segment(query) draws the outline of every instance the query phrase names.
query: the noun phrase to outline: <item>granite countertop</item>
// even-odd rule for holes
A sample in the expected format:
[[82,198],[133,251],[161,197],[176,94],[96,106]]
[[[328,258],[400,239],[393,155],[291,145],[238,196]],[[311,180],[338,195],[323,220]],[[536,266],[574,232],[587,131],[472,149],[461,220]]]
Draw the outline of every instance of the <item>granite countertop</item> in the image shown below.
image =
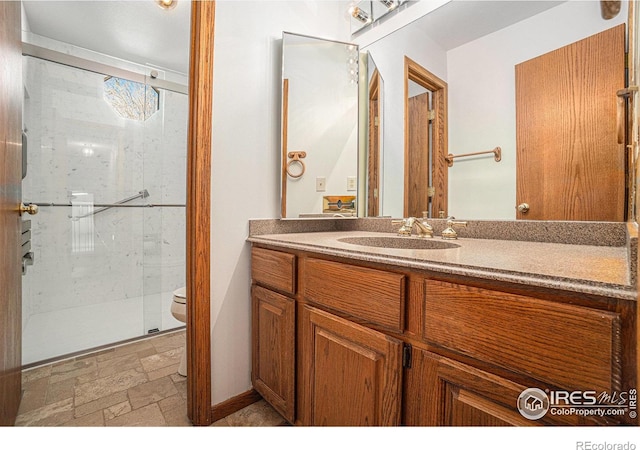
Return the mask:
[[459,247],[443,249],[401,249],[372,247],[342,242],[340,239],[358,237],[389,237],[399,239],[419,239],[415,237],[399,237],[394,233],[355,231],[337,231],[250,235],[248,239],[252,243],[269,245],[284,249],[293,249],[359,260],[443,273],[565,290],[573,292],[599,295],[628,300],[637,300],[637,290],[630,278],[630,261],[628,249],[623,246],[581,245],[559,243],[470,238],[464,237],[451,241],[444,241],[439,237],[430,238],[435,241],[452,242]]

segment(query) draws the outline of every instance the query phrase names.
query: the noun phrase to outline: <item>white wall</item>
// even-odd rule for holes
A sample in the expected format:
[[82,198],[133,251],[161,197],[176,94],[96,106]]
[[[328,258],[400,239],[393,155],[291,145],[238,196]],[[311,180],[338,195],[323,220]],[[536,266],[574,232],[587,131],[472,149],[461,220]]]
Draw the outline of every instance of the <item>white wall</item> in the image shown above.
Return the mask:
[[212,400],[215,404],[251,389],[250,247],[246,242],[249,218],[274,218],[280,216],[280,158],[281,38],[284,31],[343,41],[350,41],[349,26],[345,13],[344,2],[324,1],[239,1],[217,0],[216,7],[212,147],[211,323],[212,327]]
[[449,99],[449,151],[454,154],[490,150],[497,146],[502,147],[502,161],[497,164],[491,156],[456,160],[454,166],[449,169],[449,214],[459,218],[490,219],[515,219],[516,193],[516,160],[515,91],[515,65],[558,48],[625,22],[627,17],[626,2],[618,16],[611,20],[602,20],[599,2],[589,1],[570,1],[531,18],[447,52]]

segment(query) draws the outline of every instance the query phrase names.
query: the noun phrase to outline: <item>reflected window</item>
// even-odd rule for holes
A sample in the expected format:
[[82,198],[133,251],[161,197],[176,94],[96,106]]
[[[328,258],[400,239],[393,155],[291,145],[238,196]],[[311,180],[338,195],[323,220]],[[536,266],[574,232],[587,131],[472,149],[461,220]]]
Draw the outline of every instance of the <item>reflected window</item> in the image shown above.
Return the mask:
[[151,117],[159,108],[159,93],[156,89],[141,83],[136,82],[116,77],[106,77],[104,83],[104,98],[122,118],[144,121]]

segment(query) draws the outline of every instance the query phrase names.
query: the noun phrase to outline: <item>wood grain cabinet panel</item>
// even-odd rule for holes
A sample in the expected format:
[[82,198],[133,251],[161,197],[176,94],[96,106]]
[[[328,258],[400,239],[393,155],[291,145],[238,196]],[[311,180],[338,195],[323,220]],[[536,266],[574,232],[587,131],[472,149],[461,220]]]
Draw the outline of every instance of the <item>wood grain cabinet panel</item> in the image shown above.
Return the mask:
[[439,421],[441,426],[526,426],[539,425],[542,423],[527,419],[520,414],[516,407],[518,397],[525,387],[502,378],[453,361],[444,359],[440,361],[438,372],[438,381],[443,398],[440,403]]
[[380,325],[393,331],[402,332],[404,325],[405,275],[334,262],[315,259],[307,259],[304,264],[302,288],[306,300],[337,310],[372,323]]
[[503,367],[570,390],[592,390],[609,392],[621,389],[621,362],[620,319],[619,314],[577,306],[547,301],[534,298],[449,283],[426,280],[424,332],[423,336],[425,340],[483,361]]
[[252,382],[255,389],[277,410],[289,421],[293,423],[295,416],[295,301],[287,297],[265,289],[255,285],[252,289],[252,331],[253,335],[252,346]]
[[294,295],[296,291],[295,275],[296,265],[296,259],[295,255],[261,248],[252,248],[251,269],[251,275],[254,282],[270,287],[288,294]]
[[301,385],[302,397],[298,414],[302,425],[313,426],[392,426],[400,424],[400,400],[402,372],[401,361],[402,345],[400,341],[315,308],[306,306],[301,309],[302,319],[301,345],[299,354],[301,375],[298,381]]

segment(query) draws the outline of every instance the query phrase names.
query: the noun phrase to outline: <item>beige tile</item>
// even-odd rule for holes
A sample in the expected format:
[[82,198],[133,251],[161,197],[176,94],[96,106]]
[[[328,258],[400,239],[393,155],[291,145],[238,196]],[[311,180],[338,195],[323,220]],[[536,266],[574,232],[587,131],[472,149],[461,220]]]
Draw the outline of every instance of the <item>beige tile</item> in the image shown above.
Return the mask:
[[49,379],[48,378],[40,378],[23,385],[23,392],[18,414],[22,414],[40,408],[46,404],[46,397],[49,384]]
[[72,398],[74,394],[74,387],[76,382],[77,381],[73,378],[59,382],[55,383],[50,383],[48,387],[46,399],[46,404],[54,403],[65,399]]
[[114,375],[97,379],[93,381],[75,386],[75,405],[78,406],[110,395],[117,392],[124,391],[140,384],[147,382],[148,379],[146,374],[139,372],[134,369],[130,369],[126,371],[117,373]]
[[105,420],[111,420],[117,417],[132,411],[131,405],[129,401],[125,401],[109,407],[103,410]]
[[267,403],[263,399],[225,418],[230,426],[277,426],[282,425],[286,422],[282,416],[278,413]]
[[144,368],[145,372],[150,372],[172,365],[179,363],[182,351],[182,349],[179,348],[171,350],[165,352],[153,355],[143,358],[140,360]]
[[227,427],[231,425],[227,422],[226,418],[223,418],[213,423],[211,426],[220,427]]
[[167,377],[141,384],[132,388],[128,389],[128,395],[131,405],[134,410],[174,395],[178,394],[173,382]]
[[50,365],[40,367],[26,370],[22,373],[22,381],[23,385],[45,377],[49,377],[51,374],[52,366]]
[[158,404],[164,416],[166,421],[169,426],[191,426],[191,422],[188,418],[187,411],[187,401],[178,395],[175,395],[162,400]]
[[94,413],[74,419],[61,425],[67,427],[103,427],[105,422],[101,411],[96,411]]
[[18,426],[56,426],[74,419],[73,404],[73,399],[67,399],[56,403],[50,404],[18,416],[15,425]]
[[142,367],[138,355],[134,353],[135,354],[117,356],[105,361],[100,361],[97,363],[98,373],[98,378],[101,378],[114,375],[118,372],[122,372],[129,369],[141,369],[142,372]]
[[125,426],[129,427],[146,426],[167,426],[167,423],[163,416],[157,403],[154,403],[147,406],[117,417],[112,420],[106,421],[106,426],[118,426],[116,427]]
[[177,373],[179,364],[172,364],[174,365],[167,366],[147,373],[149,380],[153,380],[167,376],[172,376],[172,380],[174,374],[179,376]]
[[149,349],[154,352],[156,352],[152,344],[147,340],[143,340],[145,341],[136,342],[118,347],[114,348],[112,352],[106,352],[101,354],[96,357],[99,362],[106,361],[110,359],[126,355],[134,354],[141,351],[148,351]]
[[79,417],[93,413],[96,411],[101,411],[114,405],[128,401],[127,391],[122,391],[113,394],[79,406],[75,407],[75,417]]
[[182,332],[180,333],[170,334],[158,337],[152,340],[152,343],[158,353],[162,353],[166,351],[184,347],[186,343],[186,334]]
[[93,374],[97,372],[96,357],[79,360],[74,360],[53,366],[50,379],[50,383],[55,383],[89,374]]

